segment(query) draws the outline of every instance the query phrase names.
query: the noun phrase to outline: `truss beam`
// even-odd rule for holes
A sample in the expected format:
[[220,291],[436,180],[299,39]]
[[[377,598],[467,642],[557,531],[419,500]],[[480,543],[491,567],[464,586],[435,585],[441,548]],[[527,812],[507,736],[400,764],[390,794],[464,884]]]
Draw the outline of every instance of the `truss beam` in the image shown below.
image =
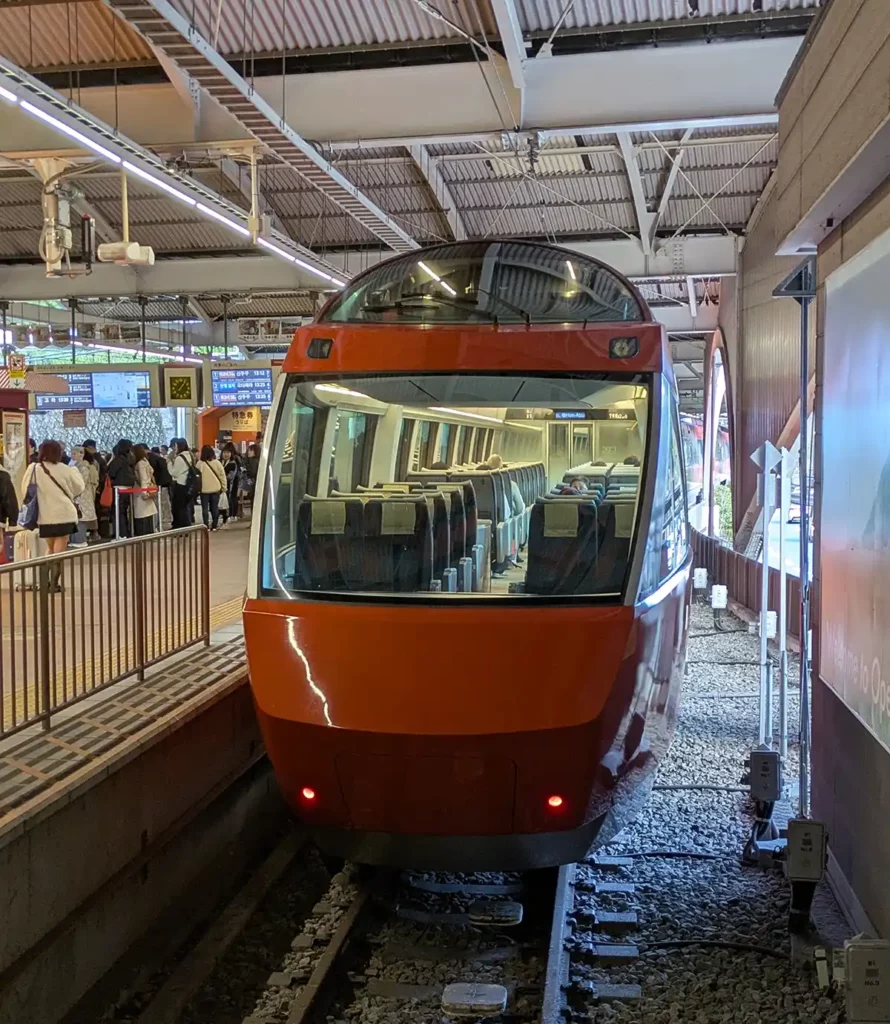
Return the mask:
[[628,179],[634,206],[640,242],[644,255],[649,255],[652,251],[652,226],[656,216],[649,211],[644,182],[641,172],[636,152],[629,134],[621,132],[617,136]]
[[286,163],[292,166],[329,199],[395,251],[409,251],[419,245],[400,225],[343,175],[312,145],[289,126],[284,116],[259,94],[167,0],[103,0],[109,8],[129,24],[155,48],[165,54],[247,130]]
[[429,185],[448,223],[455,240],[467,239],[467,232],[461,214],[449,185],[442,172],[441,161],[430,155],[429,147],[422,145],[411,145],[410,150],[411,156]]

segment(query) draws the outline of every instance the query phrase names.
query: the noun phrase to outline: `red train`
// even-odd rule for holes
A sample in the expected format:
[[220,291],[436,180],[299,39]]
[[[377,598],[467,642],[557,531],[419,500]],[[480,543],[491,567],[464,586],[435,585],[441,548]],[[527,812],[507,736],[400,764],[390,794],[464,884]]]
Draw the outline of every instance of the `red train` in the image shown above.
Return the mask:
[[269,755],[286,797],[325,851],[360,861],[430,869],[518,869],[574,861],[632,815],[672,734],[685,652],[691,559],[678,405],[666,337],[635,288],[611,268],[572,251],[526,242],[482,241],[444,245],[395,257],[359,276],[326,305],[315,323],[296,332],[278,387],[263,459],[244,621],[253,692]]

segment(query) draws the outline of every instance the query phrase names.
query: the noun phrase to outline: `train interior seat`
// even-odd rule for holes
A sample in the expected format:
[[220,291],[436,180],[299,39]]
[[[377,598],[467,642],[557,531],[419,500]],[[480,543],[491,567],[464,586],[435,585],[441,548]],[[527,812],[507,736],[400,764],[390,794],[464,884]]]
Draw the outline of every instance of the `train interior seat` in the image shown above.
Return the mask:
[[[294,585],[310,591],[447,592],[482,590],[490,586],[492,591],[549,595],[610,592],[622,586],[636,515],[640,474],[638,467],[607,468],[583,495],[567,494],[561,484],[546,494],[546,476],[543,463],[509,465],[497,470],[414,471],[407,481],[376,481],[372,487],[359,486],[353,494],[334,490],[326,498],[307,496],[297,506]],[[522,497],[522,511],[514,507],[511,485],[514,481]]]

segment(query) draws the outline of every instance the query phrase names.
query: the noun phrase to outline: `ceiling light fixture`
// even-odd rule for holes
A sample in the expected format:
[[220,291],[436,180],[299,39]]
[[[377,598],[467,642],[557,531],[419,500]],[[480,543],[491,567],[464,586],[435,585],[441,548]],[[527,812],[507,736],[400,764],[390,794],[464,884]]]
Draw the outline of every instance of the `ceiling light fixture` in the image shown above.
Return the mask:
[[570,276],[573,281],[577,281],[576,273],[571,260],[566,260],[566,265],[568,269]]
[[182,202],[193,207],[197,206],[197,202],[193,199],[169,184],[159,178],[154,176],[135,165],[127,161],[123,161],[123,166],[125,170],[138,176],[153,186],[166,192]]
[[244,226],[227,217],[213,209],[201,203],[196,204],[198,210],[232,230],[246,237],[250,237],[250,231]]
[[456,296],[456,292],[452,287],[442,280],[442,278],[434,272],[422,261],[418,261],[418,266],[422,269],[448,292],[451,296]]
[[18,102],[18,97],[13,93],[0,85],[0,97],[9,102],[14,104]]
[[430,411],[451,415],[466,417],[496,423],[502,426],[504,421],[498,418],[456,409],[445,407],[430,407]]
[[21,107],[51,126],[79,142],[111,162],[118,165],[122,163],[121,158],[107,149],[95,142],[85,135],[25,100],[21,100]]

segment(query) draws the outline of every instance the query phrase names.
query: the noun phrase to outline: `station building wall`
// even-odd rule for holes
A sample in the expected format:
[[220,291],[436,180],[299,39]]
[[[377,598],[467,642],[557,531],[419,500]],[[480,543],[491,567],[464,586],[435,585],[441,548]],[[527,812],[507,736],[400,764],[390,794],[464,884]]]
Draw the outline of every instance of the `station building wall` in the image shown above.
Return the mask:
[[774,176],[755,212],[741,256],[739,272],[739,329],[736,360],[736,390],[734,448],[734,518],[736,530],[740,528],[744,516],[755,497],[757,470],[749,455],[766,441],[777,442],[798,402],[799,390],[799,308],[793,300],[780,300],[773,297],[773,290],[800,261],[795,257],[779,257],[775,255],[779,242],[777,235],[777,196]]
[[[886,884],[886,865],[890,859],[890,818],[885,810],[890,788],[890,400],[890,181],[889,177],[819,244],[815,351],[815,495],[817,538],[814,575],[813,814],[827,823],[830,835],[831,877],[860,928],[870,925],[883,937],[890,937],[890,891]],[[780,93],[780,153],[774,188],[775,238],[786,238],[831,186],[849,181],[853,161],[875,134],[890,127],[890,4],[885,0],[830,0],[813,27]]]

